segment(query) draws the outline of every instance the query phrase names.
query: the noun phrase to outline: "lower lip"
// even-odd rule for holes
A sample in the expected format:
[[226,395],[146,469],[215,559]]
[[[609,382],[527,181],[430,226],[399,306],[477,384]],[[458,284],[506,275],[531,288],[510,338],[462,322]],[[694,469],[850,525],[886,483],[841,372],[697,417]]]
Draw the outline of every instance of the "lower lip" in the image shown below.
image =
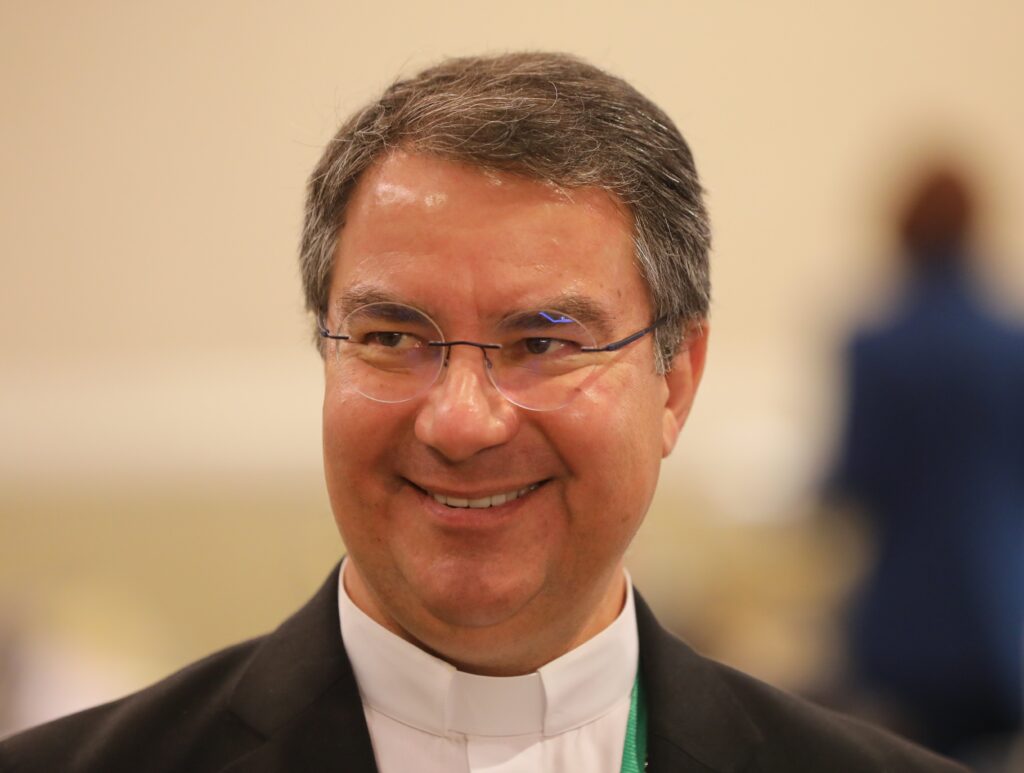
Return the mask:
[[546,481],[536,488],[504,504],[485,508],[459,507],[452,507],[439,502],[421,488],[410,483],[409,488],[421,501],[424,508],[444,526],[450,528],[493,528],[501,526],[516,515],[523,507],[537,496],[545,487]]

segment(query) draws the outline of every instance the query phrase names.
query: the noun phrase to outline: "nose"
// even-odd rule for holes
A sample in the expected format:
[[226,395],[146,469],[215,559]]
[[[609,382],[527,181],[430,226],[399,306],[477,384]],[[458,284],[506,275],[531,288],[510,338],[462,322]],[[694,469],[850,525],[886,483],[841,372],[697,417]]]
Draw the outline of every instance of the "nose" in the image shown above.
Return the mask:
[[465,461],[480,451],[503,444],[512,438],[518,429],[519,415],[517,409],[501,395],[491,382],[486,372],[487,364],[483,350],[469,346],[450,348],[445,370],[427,395],[415,421],[415,434],[420,441],[436,450],[451,462]]

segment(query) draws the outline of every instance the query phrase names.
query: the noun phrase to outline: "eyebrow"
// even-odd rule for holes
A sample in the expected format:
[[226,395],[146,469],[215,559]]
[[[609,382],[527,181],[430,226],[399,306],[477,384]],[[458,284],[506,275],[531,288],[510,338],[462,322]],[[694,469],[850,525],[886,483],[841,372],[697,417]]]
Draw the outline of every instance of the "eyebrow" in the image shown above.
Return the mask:
[[572,292],[567,292],[556,296],[543,300],[530,310],[518,311],[508,315],[499,324],[499,330],[527,330],[561,323],[561,318],[541,313],[547,320],[546,324],[538,318],[538,309],[570,316],[585,326],[601,339],[608,338],[612,325],[612,316],[607,309],[590,297]]
[[356,284],[346,289],[333,304],[342,318],[359,307],[371,304],[382,303],[390,303],[394,304],[403,302],[394,296],[371,284]]

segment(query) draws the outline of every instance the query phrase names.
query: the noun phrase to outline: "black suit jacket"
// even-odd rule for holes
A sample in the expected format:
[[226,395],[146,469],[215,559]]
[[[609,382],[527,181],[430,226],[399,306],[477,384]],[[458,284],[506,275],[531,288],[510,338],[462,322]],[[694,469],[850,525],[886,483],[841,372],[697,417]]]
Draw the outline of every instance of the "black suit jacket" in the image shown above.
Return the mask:
[[[340,637],[336,569],[314,598],[274,632],[211,655],[139,693],[38,727],[0,743],[0,772],[17,773],[376,773],[374,757],[355,679]],[[825,773],[903,773],[960,771],[959,767],[874,728],[820,709],[703,657],[660,627],[646,604],[636,596],[642,678],[647,692],[649,773],[752,773],[821,771]]]

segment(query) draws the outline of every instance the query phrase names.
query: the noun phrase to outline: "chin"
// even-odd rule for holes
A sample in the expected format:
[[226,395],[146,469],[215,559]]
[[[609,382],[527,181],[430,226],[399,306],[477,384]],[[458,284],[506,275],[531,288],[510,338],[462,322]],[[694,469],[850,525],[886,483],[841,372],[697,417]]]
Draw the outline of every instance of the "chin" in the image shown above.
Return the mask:
[[431,588],[432,593],[420,593],[420,604],[430,617],[446,627],[478,629],[500,626],[518,616],[538,594],[542,583],[538,581],[531,582],[524,578],[513,578],[503,577],[496,583],[493,577],[485,578],[454,578],[438,587]]

